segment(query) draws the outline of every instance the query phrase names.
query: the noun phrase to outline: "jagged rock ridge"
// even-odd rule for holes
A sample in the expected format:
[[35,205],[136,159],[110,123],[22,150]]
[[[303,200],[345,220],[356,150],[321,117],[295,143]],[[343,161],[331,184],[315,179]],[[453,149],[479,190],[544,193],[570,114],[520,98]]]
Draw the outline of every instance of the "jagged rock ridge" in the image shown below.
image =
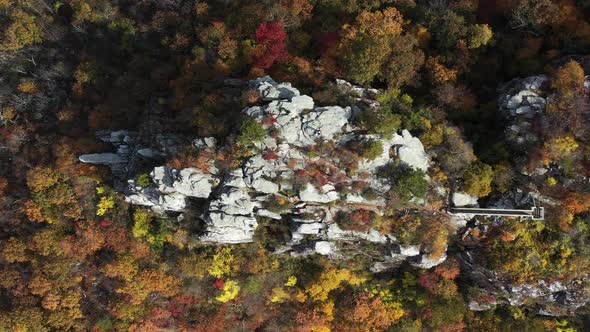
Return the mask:
[[[209,199],[202,217],[207,227],[201,241],[221,243],[234,243],[251,242],[260,218],[289,220],[292,231],[292,239],[287,245],[292,248],[302,245],[312,252],[335,256],[339,255],[332,241],[362,240],[393,247],[386,260],[398,260],[413,255],[415,264],[424,267],[430,267],[443,261],[445,257],[429,258],[421,252],[419,244],[409,249],[395,245],[396,239],[393,234],[381,234],[375,229],[364,231],[342,229],[334,220],[339,213],[360,209],[382,214],[385,203],[383,197],[390,188],[390,180],[379,175],[380,169],[396,159],[410,167],[426,171],[430,162],[421,142],[406,130],[388,139],[365,133],[354,125],[353,118],[360,110],[356,107],[327,106],[318,108],[311,97],[302,94],[288,83],[277,83],[268,76],[248,82],[249,88],[259,91],[263,104],[244,109],[242,113],[263,124],[268,133],[262,142],[256,143],[256,153],[244,161],[240,167],[221,173],[211,162],[206,169],[189,168],[178,170],[161,166],[152,169],[150,186],[140,187],[131,179],[126,190],[126,200],[133,204],[147,206],[160,213],[168,211],[180,212],[186,208],[188,198]],[[373,160],[360,160],[357,171],[348,173],[340,167],[345,156],[338,154],[350,141],[379,140],[383,147],[383,153]],[[193,141],[195,147],[213,152],[220,146],[213,138],[200,138]],[[310,155],[307,148],[323,145],[334,152],[320,156]],[[361,183],[373,193],[369,196],[351,189],[353,184]],[[351,86],[356,94],[365,97],[376,92]],[[308,181],[312,170],[318,170],[313,183],[301,183],[304,178]],[[340,80],[339,85],[348,84]]]

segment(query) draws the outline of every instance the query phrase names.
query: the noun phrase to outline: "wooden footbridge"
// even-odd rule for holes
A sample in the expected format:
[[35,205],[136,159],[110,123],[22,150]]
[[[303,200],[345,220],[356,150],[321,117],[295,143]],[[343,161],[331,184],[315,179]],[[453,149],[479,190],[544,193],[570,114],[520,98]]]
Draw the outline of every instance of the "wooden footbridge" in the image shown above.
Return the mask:
[[533,195],[533,206],[529,209],[513,209],[491,208],[467,207],[455,207],[452,199],[455,187],[455,183],[454,179],[451,183],[451,187],[449,192],[449,196],[447,212],[455,215],[482,216],[516,217],[523,219],[540,220],[544,220],[544,207],[538,205]]
[[475,208],[453,207],[448,208],[448,212],[452,214],[457,214],[477,216],[503,216],[512,217],[529,218],[533,220],[544,220],[544,207],[534,206],[530,210],[520,209],[509,209],[487,208]]

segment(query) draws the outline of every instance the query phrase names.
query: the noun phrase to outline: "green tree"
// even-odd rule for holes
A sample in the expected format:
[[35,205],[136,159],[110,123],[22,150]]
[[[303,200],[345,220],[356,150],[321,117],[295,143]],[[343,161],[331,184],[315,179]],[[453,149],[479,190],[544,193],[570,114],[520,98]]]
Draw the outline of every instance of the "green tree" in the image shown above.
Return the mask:
[[363,85],[371,83],[375,77],[379,75],[382,66],[391,52],[391,47],[388,41],[382,37],[378,36],[360,36],[348,42],[347,50],[343,59],[343,66],[347,74],[348,78],[357,83]]
[[392,6],[382,11],[373,12],[363,11],[359,14],[355,22],[351,26],[346,26],[343,34],[344,36],[341,42],[343,66],[348,77],[352,80],[360,84],[368,84],[376,77],[380,75],[381,69],[392,50],[392,43],[395,37],[401,33],[402,29],[403,18],[400,12]]
[[378,134],[387,139],[391,138],[394,133],[401,127],[401,118],[398,114],[394,114],[385,108],[381,108],[377,109],[372,109],[364,111],[358,118],[359,124],[367,129],[369,133]]
[[259,123],[252,119],[248,119],[242,123],[240,127],[240,133],[237,139],[237,144],[243,147],[251,147],[255,142],[259,142],[263,141],[266,135],[266,131],[263,126]]
[[0,50],[11,51],[16,51],[23,48],[23,47],[42,42],[43,34],[41,27],[36,22],[35,17],[19,10],[12,13],[11,18],[12,23],[4,31],[3,37],[0,46]]
[[475,162],[468,166],[463,175],[463,190],[468,194],[480,197],[484,197],[488,195],[492,190],[491,185],[494,175],[492,167],[486,164],[478,162]]
[[464,17],[450,10],[446,10],[442,14],[440,10],[430,9],[426,12],[425,19],[425,24],[434,36],[436,44],[439,49],[449,49],[455,47],[458,40],[463,38],[466,36],[467,30],[466,22]]
[[377,140],[369,140],[371,141],[362,142],[361,146],[360,147],[359,155],[364,158],[369,160],[373,160],[383,154],[383,145],[381,141]]
[[414,36],[410,34],[403,34],[393,39],[391,43],[391,52],[387,60],[382,67],[381,74],[389,87],[397,88],[406,84],[416,83],[419,77],[418,72],[424,63],[425,59],[424,53],[418,46],[418,42]]
[[166,241],[170,239],[170,230],[166,219],[158,218],[153,214],[145,210],[137,209],[134,214],[134,224],[132,228],[132,233],[135,238],[145,238],[152,247],[153,250],[157,251],[161,250]]
[[393,191],[398,194],[398,195],[402,201],[409,201],[413,197],[419,199],[424,199],[428,190],[428,182],[425,177],[425,173],[421,170],[417,170],[407,167],[402,167],[401,171],[398,175],[394,175],[394,182]]
[[469,48],[474,49],[487,45],[493,35],[492,29],[486,24],[476,24],[469,27],[467,32],[468,46]]
[[134,237],[138,238],[142,237],[146,237],[149,233],[150,224],[152,219],[152,215],[148,212],[140,209],[137,209],[134,213],[133,217],[134,221],[134,224],[132,228],[132,233]]
[[143,173],[137,176],[136,183],[139,186],[144,188],[149,186],[151,184],[151,180],[150,175],[146,172],[147,173]]

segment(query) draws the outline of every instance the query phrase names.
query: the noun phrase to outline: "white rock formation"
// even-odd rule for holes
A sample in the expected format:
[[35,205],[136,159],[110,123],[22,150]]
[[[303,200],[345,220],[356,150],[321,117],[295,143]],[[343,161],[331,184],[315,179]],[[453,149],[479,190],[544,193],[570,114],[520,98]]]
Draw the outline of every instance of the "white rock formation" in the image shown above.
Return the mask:
[[298,90],[292,87],[290,83],[278,83],[268,76],[256,79],[250,82],[250,85],[256,88],[264,100],[289,99],[300,94]]
[[453,195],[452,199],[454,206],[460,207],[461,206],[466,206],[477,205],[478,203],[478,197],[469,195],[465,193],[458,192],[454,192]]
[[333,243],[326,241],[318,241],[317,243],[316,241],[314,248],[315,252],[321,255],[328,256],[333,255],[335,252],[335,246]]
[[422,144],[418,138],[412,136],[407,130],[403,130],[401,135],[395,134],[391,143],[395,147],[397,147],[397,153],[401,161],[416,169],[427,171],[429,164],[429,159]]
[[[256,218],[269,218],[280,222],[289,221],[292,239],[289,245],[305,247],[302,251],[337,257],[336,241],[366,241],[385,246],[396,242],[395,236],[380,234],[377,230],[357,231],[343,230],[334,220],[335,212],[349,210],[348,204],[355,205],[354,209],[368,209],[380,214],[387,204],[384,196],[367,198],[358,192],[341,195],[341,189],[350,190],[353,181],[363,181],[378,195],[386,193],[390,187],[389,180],[376,174],[395,157],[412,168],[428,171],[429,159],[420,140],[404,130],[388,139],[375,135],[361,135],[351,121],[353,114],[352,107],[329,106],[317,108],[311,97],[302,94],[288,83],[277,83],[268,76],[248,82],[249,87],[259,92],[264,102],[260,105],[245,108],[242,113],[262,124],[272,134],[255,143],[254,154],[234,169],[218,170],[211,161],[206,170],[191,168],[178,170],[165,167],[156,167],[151,174],[152,184],[145,188],[137,187],[134,181],[130,181],[126,200],[134,204],[148,206],[157,212],[185,210],[189,197],[207,199],[209,203],[201,217],[206,225],[201,241],[220,243],[236,243],[251,242],[258,223]],[[358,166],[358,174],[349,174],[339,168],[338,157],[328,157],[308,154],[318,142],[332,141],[332,144],[344,146],[351,140],[370,140],[380,140],[384,148],[382,155],[370,161],[364,160]],[[370,107],[379,106],[369,101],[378,91],[355,87],[340,80],[337,85],[352,92],[354,96]],[[192,140],[192,145],[198,149],[215,153],[224,144],[208,136]],[[402,247],[396,257],[401,259],[419,256],[419,247]],[[114,134],[112,140],[121,141],[120,134]],[[312,249],[305,241],[314,240]],[[423,266],[437,263],[424,261]],[[280,199],[285,208],[277,206]],[[307,180],[301,184],[301,177]],[[355,112],[363,111],[357,107]]]
[[420,246],[418,245],[400,245],[399,248],[400,254],[404,256],[409,257],[418,256],[420,253]]
[[195,168],[185,168],[181,170],[172,169],[165,167],[155,167],[151,175],[153,182],[157,185],[160,192],[163,193],[178,193],[189,197],[204,198],[208,198],[212,190],[213,186],[217,185],[219,181],[210,174],[205,173],[199,169]]
[[325,107],[317,108],[312,112],[305,114],[302,119],[302,128],[305,135],[314,141],[325,139],[329,140],[334,139],[336,135],[342,132],[342,127],[348,124],[351,114],[351,107],[344,108],[337,106],[331,106],[329,107]]
[[97,154],[86,154],[79,156],[79,160],[84,163],[95,164],[109,165],[126,163],[129,159],[120,154],[112,153],[99,153]]
[[238,243],[251,242],[255,230],[258,224],[254,215],[254,210],[255,204],[245,190],[238,188],[229,187],[216,199],[211,201],[205,221],[207,225],[206,233],[201,239],[206,242],[229,243]]
[[328,227],[326,231],[326,235],[329,240],[349,240],[362,239],[370,242],[379,243],[385,243],[392,238],[395,239],[393,236],[389,236],[380,234],[377,230],[371,228],[368,232],[363,232],[348,230],[344,230],[339,227],[336,223],[331,223]]
[[418,261],[416,262],[411,262],[411,264],[417,267],[424,269],[429,269],[442,263],[446,260],[447,256],[445,252],[441,257],[437,258],[431,257],[428,255],[421,255]]
[[145,188],[136,185],[134,180],[130,180],[126,193],[126,201],[132,204],[141,205],[151,207],[155,212],[174,211],[183,211],[186,207],[186,201],[187,197],[202,198],[208,198],[213,189],[219,182],[217,178],[196,168],[187,168],[180,170],[173,169],[165,167],[157,167],[150,173],[153,184]]
[[319,190],[315,188],[315,187],[311,185],[307,185],[304,190],[299,191],[299,197],[301,201],[309,202],[324,203],[328,203],[339,199],[339,194],[336,192],[334,187],[330,185],[326,185]]

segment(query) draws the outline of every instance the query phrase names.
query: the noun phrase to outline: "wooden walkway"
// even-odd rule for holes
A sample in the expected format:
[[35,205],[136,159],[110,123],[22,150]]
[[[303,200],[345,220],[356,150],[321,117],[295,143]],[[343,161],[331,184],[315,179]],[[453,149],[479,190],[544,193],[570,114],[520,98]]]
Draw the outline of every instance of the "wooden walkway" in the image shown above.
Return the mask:
[[464,214],[476,216],[476,215],[487,216],[505,216],[514,217],[529,218],[533,220],[544,220],[544,207],[534,207],[529,210],[510,209],[484,208],[472,208],[452,207],[447,210],[452,214]]

